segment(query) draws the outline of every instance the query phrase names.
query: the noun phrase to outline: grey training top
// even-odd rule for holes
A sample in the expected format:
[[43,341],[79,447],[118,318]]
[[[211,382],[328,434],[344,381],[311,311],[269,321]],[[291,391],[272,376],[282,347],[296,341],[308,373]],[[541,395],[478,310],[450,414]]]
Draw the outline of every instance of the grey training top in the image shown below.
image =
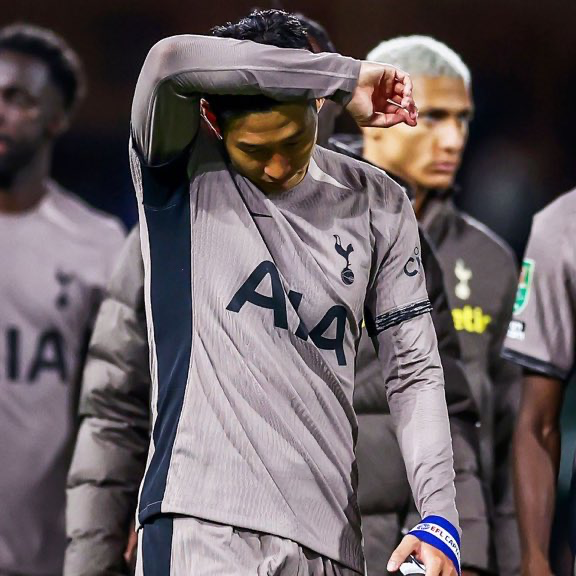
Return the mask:
[[503,356],[526,368],[560,380],[568,379],[574,367],[576,344],[576,252],[575,244],[576,232],[576,189],[563,195],[535,216],[521,271],[513,315],[504,345]]
[[151,355],[153,434],[139,505],[140,523],[159,513],[178,513],[286,537],[359,571],[363,570],[354,452],[357,425],[352,403],[355,353],[365,313],[369,331],[378,339],[383,378],[417,504],[423,515],[438,514],[456,525],[452,456],[442,374],[419,255],[418,231],[412,208],[403,191],[381,171],[317,146],[304,180],[287,193],[268,197],[229,164],[222,144],[200,120],[199,97],[205,93],[264,94],[280,100],[331,97],[345,104],[356,85],[360,63],[337,55],[278,48],[243,41],[195,36],[179,36],[163,40],[150,51],[137,84],[132,113],[132,169],[140,210],[148,332]]
[[50,190],[36,207],[23,214],[0,214],[0,244],[4,247],[0,259],[0,415],[0,461],[3,465],[0,477],[0,574],[61,574],[66,541],[64,529],[65,485],[73,426],[72,400],[77,396],[75,384],[83,349],[114,260],[123,242],[124,233],[116,221],[97,212],[51,183]]

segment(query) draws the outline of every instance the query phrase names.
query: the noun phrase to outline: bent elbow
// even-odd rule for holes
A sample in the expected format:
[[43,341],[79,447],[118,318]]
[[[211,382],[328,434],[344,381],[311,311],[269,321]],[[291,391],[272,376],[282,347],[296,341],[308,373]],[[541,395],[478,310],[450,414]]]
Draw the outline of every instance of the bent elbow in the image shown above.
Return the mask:
[[172,36],[162,39],[152,46],[147,55],[142,68],[141,75],[156,84],[160,83],[163,79],[170,64],[178,50],[177,49],[179,42],[179,36]]

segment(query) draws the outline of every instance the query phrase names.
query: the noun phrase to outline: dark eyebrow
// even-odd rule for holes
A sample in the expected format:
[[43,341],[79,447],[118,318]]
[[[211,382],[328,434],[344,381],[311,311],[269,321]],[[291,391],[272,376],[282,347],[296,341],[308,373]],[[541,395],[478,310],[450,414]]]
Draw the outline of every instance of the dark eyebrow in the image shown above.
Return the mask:
[[248,142],[240,141],[238,141],[237,144],[238,146],[248,148],[252,148],[256,149],[262,147],[261,145]]
[[460,117],[464,116],[470,119],[474,116],[474,108],[464,109],[457,111],[453,112],[444,108],[432,108],[423,108],[419,111],[421,115],[427,114],[435,116],[443,117],[448,116],[453,114]]

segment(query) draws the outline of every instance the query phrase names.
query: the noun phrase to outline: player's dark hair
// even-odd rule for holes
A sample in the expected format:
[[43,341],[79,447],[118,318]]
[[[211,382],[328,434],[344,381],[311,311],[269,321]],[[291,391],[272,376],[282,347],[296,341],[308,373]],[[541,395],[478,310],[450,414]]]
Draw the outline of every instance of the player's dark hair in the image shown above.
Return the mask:
[[85,78],[79,57],[63,39],[51,30],[28,24],[18,23],[0,28],[0,52],[9,51],[36,58],[45,64],[49,71],[51,80],[62,95],[65,109],[71,111],[85,93]]
[[335,53],[336,49],[329,36],[325,28],[319,23],[301,13],[294,13],[294,15],[299,21],[304,28],[309,38],[312,52],[328,52]]
[[249,40],[263,44],[284,48],[310,48],[306,30],[298,18],[291,14],[281,10],[263,10],[255,9],[246,17],[235,23],[228,22],[224,25],[214,27],[211,31],[214,36],[242,40]]
[[[211,31],[212,35],[223,38],[231,38],[241,40],[249,40],[259,43],[284,48],[307,49],[311,48],[306,30],[299,20],[293,15],[284,11],[275,9],[263,10],[255,9],[248,16],[235,23],[228,22],[224,25],[214,27]],[[253,112],[265,112],[278,105],[278,101],[262,95],[243,96],[239,95],[211,95],[206,97],[222,128],[231,118]]]

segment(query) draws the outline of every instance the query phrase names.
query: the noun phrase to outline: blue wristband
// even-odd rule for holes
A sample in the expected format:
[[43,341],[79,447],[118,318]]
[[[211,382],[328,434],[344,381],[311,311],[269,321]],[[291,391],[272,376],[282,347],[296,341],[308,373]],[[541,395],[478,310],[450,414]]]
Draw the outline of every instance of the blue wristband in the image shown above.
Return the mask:
[[460,538],[457,529],[447,520],[439,516],[427,516],[408,533],[412,535],[443,552],[453,563],[457,571],[459,576],[461,575],[460,560]]

